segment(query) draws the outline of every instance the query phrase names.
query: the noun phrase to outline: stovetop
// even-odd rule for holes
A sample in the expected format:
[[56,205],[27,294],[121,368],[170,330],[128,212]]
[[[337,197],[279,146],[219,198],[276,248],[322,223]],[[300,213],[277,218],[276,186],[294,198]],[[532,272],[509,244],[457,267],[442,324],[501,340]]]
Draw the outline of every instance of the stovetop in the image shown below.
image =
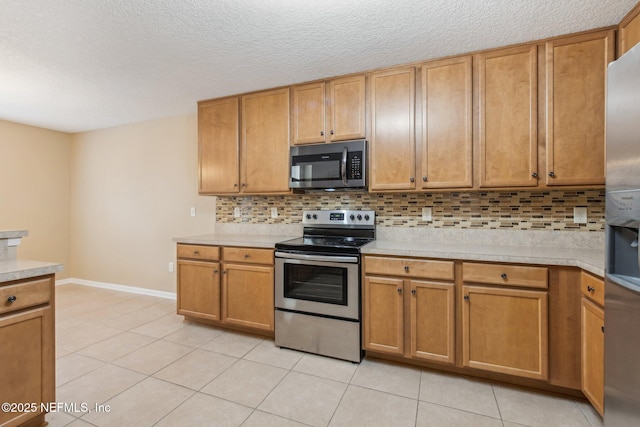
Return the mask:
[[371,238],[338,237],[332,236],[306,236],[278,243],[275,245],[276,249],[282,249],[298,251],[334,252],[349,253],[359,253],[361,247],[375,239]]

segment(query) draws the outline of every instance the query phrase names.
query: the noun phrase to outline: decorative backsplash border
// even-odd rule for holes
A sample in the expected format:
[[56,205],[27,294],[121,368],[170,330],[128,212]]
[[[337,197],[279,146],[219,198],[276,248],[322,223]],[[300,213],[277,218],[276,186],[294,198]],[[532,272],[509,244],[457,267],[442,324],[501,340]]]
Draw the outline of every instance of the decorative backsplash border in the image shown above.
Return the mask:
[[[399,226],[410,227],[477,229],[550,230],[604,231],[605,201],[604,190],[557,191],[509,191],[426,193],[399,193],[387,194],[360,192],[315,192],[282,196],[218,196],[216,204],[216,221],[220,223],[286,224],[302,223],[302,210],[325,209],[363,209],[376,211],[376,225],[383,227]],[[573,207],[587,207],[588,224],[573,224]],[[422,221],[422,207],[432,207],[432,222]],[[278,210],[278,218],[271,218],[271,210],[275,206]],[[240,207],[240,217],[234,217],[234,207]]]

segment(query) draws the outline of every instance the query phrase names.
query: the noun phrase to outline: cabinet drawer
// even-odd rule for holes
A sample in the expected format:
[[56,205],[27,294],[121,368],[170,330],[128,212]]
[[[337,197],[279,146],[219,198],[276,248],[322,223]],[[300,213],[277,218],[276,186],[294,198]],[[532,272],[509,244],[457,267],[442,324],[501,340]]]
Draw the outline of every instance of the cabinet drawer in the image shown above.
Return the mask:
[[51,283],[51,278],[47,278],[0,287],[0,314],[6,313],[24,308],[41,304],[45,304],[50,301]]
[[238,262],[258,264],[263,264],[274,265],[274,251],[271,249],[261,249],[237,247],[223,247],[223,260],[226,262]]
[[581,272],[581,288],[582,294],[596,303],[604,307],[604,284],[603,280],[585,272]]
[[454,261],[425,260],[404,258],[368,257],[365,258],[365,274],[371,274],[426,278],[433,279],[450,280],[454,280]]
[[177,257],[181,258],[203,260],[219,260],[220,257],[219,252],[220,248],[216,246],[197,245],[185,244],[177,244]]
[[496,264],[486,264],[465,262],[463,265],[463,281],[490,284],[513,286],[537,288],[548,288],[548,270],[544,267],[538,267],[520,266]]

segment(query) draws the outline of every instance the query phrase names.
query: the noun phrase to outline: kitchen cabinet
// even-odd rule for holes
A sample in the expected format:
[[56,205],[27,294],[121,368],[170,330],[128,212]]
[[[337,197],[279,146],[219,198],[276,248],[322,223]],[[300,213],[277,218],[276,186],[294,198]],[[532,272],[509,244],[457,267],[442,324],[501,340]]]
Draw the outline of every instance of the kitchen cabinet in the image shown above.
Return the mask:
[[618,57],[621,56],[640,42],[640,2],[623,18],[619,25],[619,32]]
[[369,163],[371,174],[368,188],[373,191],[394,190],[415,190],[415,129],[414,125],[415,115],[415,71],[413,67],[371,73],[370,81],[372,128]]
[[236,326],[253,331],[264,331],[273,332],[274,304],[273,298],[274,264],[273,250],[239,247],[220,247],[207,245],[177,244],[178,262],[178,279],[177,312],[195,321],[203,321],[219,326]]
[[555,39],[546,43],[546,107],[547,115],[546,126],[546,186],[567,185],[603,185],[605,181],[605,102],[606,72],[608,63],[614,60],[614,46],[615,34],[613,30],[609,30],[571,37]]
[[455,360],[454,346],[455,326],[454,316],[455,286],[453,282],[454,274],[454,263],[450,261],[424,260],[409,258],[392,258],[369,256],[365,258],[365,276],[363,312],[364,318],[364,350],[401,355],[412,358],[453,364]]
[[462,56],[452,59],[427,63],[422,66],[422,148],[420,181],[422,189],[437,188],[461,188],[473,186],[473,148],[472,115],[472,56]]
[[604,408],[604,313],[603,307],[604,301],[604,284],[602,280],[583,272],[582,277],[582,289],[583,295],[581,305],[582,337],[582,391],[598,412],[603,416]]
[[547,288],[547,269],[543,267],[525,267],[495,264],[463,263],[462,311],[463,357],[463,366],[542,380],[548,380],[548,296],[546,291],[523,289],[527,288]]
[[537,45],[527,45],[519,47],[497,50],[475,55],[478,77],[478,97],[479,187],[535,187],[538,183],[537,172]]
[[199,194],[214,194],[237,193],[239,189],[239,97],[232,97],[217,100],[200,102],[198,106],[198,139],[199,161]]
[[274,282],[273,249],[226,248],[226,246],[223,250],[223,293],[224,297],[222,311],[223,322],[258,329],[274,331]]
[[177,290],[177,314],[211,320],[220,320],[220,300],[221,296],[220,287],[220,274],[219,247],[196,245],[179,245],[177,247],[178,256],[177,269],[178,273]]
[[328,82],[321,82],[293,87],[293,105],[292,110],[293,144],[320,143],[365,138],[365,116],[366,88],[364,75],[357,75],[332,80]]
[[252,194],[289,193],[289,89],[285,88],[241,96],[241,193]]
[[0,354],[0,398],[1,402],[32,404],[38,405],[37,410],[29,412],[0,412],[0,426],[44,425],[44,413],[40,411],[40,403],[55,402],[55,359],[54,352],[55,346],[54,323],[54,275],[48,275],[0,284],[0,299],[4,301],[0,309],[0,340],[2,347]]

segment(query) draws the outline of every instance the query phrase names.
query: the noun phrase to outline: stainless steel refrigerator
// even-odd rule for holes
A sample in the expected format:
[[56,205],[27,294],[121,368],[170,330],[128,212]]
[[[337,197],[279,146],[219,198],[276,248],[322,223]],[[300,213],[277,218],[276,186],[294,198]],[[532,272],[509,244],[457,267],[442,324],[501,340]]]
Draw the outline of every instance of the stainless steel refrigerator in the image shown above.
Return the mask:
[[640,426],[640,272],[638,254],[638,233],[640,225],[640,45],[637,45],[620,58],[609,65],[607,89],[606,156],[607,171],[606,192],[605,309],[605,383],[604,422],[607,427]]

